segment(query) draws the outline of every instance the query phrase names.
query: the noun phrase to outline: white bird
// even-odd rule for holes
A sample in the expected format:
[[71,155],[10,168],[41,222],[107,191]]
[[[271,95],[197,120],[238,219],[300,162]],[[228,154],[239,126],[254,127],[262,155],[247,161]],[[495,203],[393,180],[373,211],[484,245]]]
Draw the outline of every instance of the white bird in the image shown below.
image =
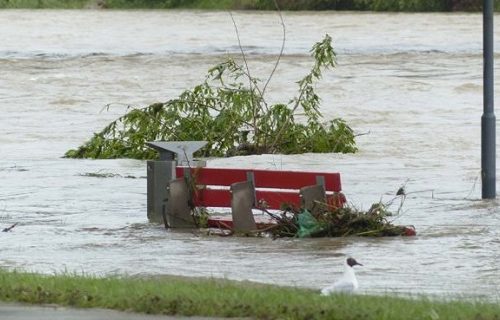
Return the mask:
[[326,287],[321,290],[321,295],[326,296],[335,293],[351,293],[355,291],[358,287],[358,282],[356,278],[353,266],[358,265],[363,266],[359,263],[353,258],[350,257],[346,259],[344,265],[345,269],[343,275],[335,282],[331,285]]

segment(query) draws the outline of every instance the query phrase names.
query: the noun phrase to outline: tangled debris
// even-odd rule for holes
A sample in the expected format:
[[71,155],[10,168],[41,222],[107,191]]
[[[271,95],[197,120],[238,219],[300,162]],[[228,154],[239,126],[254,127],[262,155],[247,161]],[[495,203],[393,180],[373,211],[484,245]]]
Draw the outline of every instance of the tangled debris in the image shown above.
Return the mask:
[[[399,195],[401,200],[397,213],[394,214],[388,209],[393,201],[385,204],[381,202],[375,203],[366,211],[359,210],[355,208],[347,206],[341,207],[336,207],[326,204],[320,203],[312,210],[287,208],[278,213],[274,213],[262,208],[259,208],[271,218],[257,223],[258,229],[253,232],[243,234],[245,235],[262,235],[267,234],[274,238],[297,237],[297,238],[316,237],[335,237],[358,236],[383,237],[388,236],[413,236],[417,234],[413,226],[407,226],[395,225],[390,221],[388,217],[393,217],[399,214],[404,200],[404,195]],[[230,232],[216,233],[225,236],[237,234],[232,229],[232,225],[229,225],[222,221],[216,220],[216,227],[222,229],[230,230]]]
[[270,233],[274,238],[289,237],[333,237],[358,236],[371,236],[375,237],[386,236],[415,235],[413,227],[395,225],[386,218],[393,215],[383,203],[374,203],[368,211],[361,211],[351,207],[331,208],[327,210],[316,210],[317,214],[306,210],[299,212],[284,212],[278,215],[270,213],[277,224],[265,230]]

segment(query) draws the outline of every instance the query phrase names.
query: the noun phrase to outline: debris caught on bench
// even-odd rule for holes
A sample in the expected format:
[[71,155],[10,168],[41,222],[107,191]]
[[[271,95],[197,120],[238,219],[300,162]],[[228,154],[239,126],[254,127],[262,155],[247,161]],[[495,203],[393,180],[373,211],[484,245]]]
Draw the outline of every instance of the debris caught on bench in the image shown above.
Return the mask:
[[382,203],[376,203],[366,212],[349,207],[333,208],[325,210],[319,213],[312,213],[307,210],[299,212],[289,212],[280,215],[281,219],[277,222],[275,227],[267,230],[274,238],[287,237],[334,237],[357,236],[371,236],[375,237],[386,236],[412,236],[416,234],[414,226],[401,226],[392,224],[387,218],[392,215]]
[[[288,207],[281,211],[273,212],[263,208],[259,208],[269,217],[266,219],[260,215],[255,216],[257,229],[252,234],[259,235],[267,234],[274,238],[295,237],[299,238],[312,237],[330,237],[363,236],[377,237],[386,236],[415,236],[416,232],[414,226],[406,226],[394,225],[388,218],[395,215],[389,211],[389,205],[381,203],[374,203],[368,211],[362,211],[348,206],[340,207],[334,207],[330,205],[322,203],[317,203],[317,210],[313,213],[305,209],[295,209]],[[231,218],[222,216],[213,216],[208,218],[206,226],[210,228],[234,230]],[[323,207],[323,211],[318,209]],[[238,234],[233,232],[230,234]]]

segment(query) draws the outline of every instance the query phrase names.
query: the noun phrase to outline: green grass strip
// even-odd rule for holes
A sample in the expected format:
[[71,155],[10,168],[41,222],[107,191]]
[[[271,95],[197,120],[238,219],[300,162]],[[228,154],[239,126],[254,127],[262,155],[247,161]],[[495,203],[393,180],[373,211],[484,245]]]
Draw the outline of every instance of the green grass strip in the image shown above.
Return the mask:
[[104,277],[69,275],[43,275],[21,272],[0,270],[0,300],[8,302],[20,302],[36,304],[48,303],[83,308],[95,307],[142,313],[193,316],[233,317],[247,317],[263,319],[425,319],[500,319],[500,305],[486,302],[456,301],[438,301],[420,297],[414,299],[386,296],[340,295],[321,297],[317,291],[218,279],[190,278],[171,276],[148,278],[126,277]]

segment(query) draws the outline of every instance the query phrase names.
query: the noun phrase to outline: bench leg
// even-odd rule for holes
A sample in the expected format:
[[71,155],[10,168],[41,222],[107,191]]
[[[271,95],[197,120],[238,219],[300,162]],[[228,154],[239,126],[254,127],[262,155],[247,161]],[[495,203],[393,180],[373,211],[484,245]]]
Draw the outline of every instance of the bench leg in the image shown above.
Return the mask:
[[255,193],[253,183],[250,181],[245,181],[232,184],[230,188],[232,196],[231,203],[233,221],[233,225],[234,231],[239,232],[247,232],[254,231],[257,229],[255,221],[252,210],[254,206]]
[[321,185],[313,185],[311,186],[307,186],[300,189],[301,203],[302,208],[309,211],[310,213],[314,215],[322,213],[323,209],[324,209],[324,205],[320,205],[326,203],[326,195],[324,187]]
[[194,220],[191,214],[191,209],[189,205],[190,193],[186,182],[184,178],[180,178],[170,182],[168,189],[168,200],[166,208],[166,216],[169,228],[192,228],[196,227]]

